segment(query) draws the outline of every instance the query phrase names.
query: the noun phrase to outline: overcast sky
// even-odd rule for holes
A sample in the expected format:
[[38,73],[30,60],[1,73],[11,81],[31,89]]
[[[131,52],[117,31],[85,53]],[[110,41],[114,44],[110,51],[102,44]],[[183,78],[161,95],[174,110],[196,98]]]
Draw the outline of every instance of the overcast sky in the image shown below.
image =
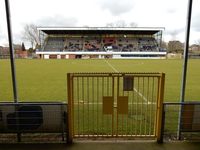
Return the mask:
[[[188,0],[10,0],[12,25],[13,37],[14,43],[22,43],[22,33],[24,25],[32,23],[38,26],[44,26],[46,27],[57,26],[68,27],[66,26],[75,27],[87,26],[94,27],[102,27],[109,23],[123,21],[127,24],[129,24],[132,22],[136,23],[138,27],[165,27],[165,33],[162,39],[166,41],[173,40],[179,40],[184,42],[185,38],[185,31],[187,11]],[[195,41],[200,40],[200,0],[193,0],[192,24],[191,31],[191,37],[190,42],[195,44]],[[0,0],[0,45],[4,45],[8,43],[7,32],[6,20],[5,7],[4,0]]]

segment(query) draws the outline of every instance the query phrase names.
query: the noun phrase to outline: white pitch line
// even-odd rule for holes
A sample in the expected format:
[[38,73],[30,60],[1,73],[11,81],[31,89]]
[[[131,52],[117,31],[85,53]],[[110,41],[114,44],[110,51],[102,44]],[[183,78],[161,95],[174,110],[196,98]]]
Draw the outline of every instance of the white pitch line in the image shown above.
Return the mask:
[[104,60],[115,72],[119,73],[119,71],[112,65],[105,59]]
[[134,87],[134,91],[138,93],[140,97],[142,97],[145,102],[151,103],[152,102],[148,102],[147,98],[135,88]]
[[[152,102],[148,102],[147,98],[140,92],[134,87],[134,91],[138,93],[141,98],[144,98],[142,99],[146,102],[150,103]],[[115,72],[119,73],[119,71],[111,64],[106,60],[104,58],[104,60]]]

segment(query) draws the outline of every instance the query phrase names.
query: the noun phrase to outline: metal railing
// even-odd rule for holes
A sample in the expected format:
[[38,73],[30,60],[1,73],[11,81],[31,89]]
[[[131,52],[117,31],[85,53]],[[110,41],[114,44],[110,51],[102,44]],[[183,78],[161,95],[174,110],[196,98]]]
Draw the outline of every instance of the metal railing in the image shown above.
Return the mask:
[[164,89],[164,73],[72,73],[68,75],[68,100],[69,130],[69,136],[71,141],[74,138],[118,138],[118,137],[130,139],[138,138],[155,139],[160,140],[160,133],[162,113],[162,105]]
[[67,141],[67,105],[62,103],[0,103],[0,136],[1,142],[6,142],[7,139],[10,142],[15,142],[16,140],[19,142],[33,142],[35,138],[36,142],[48,142],[53,140],[53,142],[58,141]]
[[[163,112],[162,131],[162,141],[182,140],[200,140],[200,102],[187,102],[177,103],[171,102],[167,102],[163,104]],[[179,116],[181,117],[179,120]],[[179,121],[180,119],[180,123]],[[179,136],[180,134],[180,138]]]

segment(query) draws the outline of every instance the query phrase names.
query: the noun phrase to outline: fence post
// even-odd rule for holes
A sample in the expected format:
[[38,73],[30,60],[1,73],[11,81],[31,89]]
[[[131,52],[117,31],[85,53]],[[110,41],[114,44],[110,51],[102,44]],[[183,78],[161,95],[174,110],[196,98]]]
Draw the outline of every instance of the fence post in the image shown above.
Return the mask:
[[73,136],[72,138],[73,134],[72,132],[73,130],[72,131],[73,126],[73,122],[72,118],[73,119],[72,113],[73,109],[72,111],[72,104],[73,106],[72,101],[72,91],[71,87],[72,89],[71,74],[69,73],[67,73],[67,84],[68,98],[67,113],[67,143],[72,143],[73,141]]
[[156,131],[157,135],[157,143],[162,143],[162,130],[163,114],[163,106],[164,92],[165,76],[164,72],[163,74],[162,72],[161,75],[159,79],[159,86],[158,93],[159,91],[158,97],[157,112],[157,128],[156,126],[157,133]]
[[162,108],[163,106],[162,111],[162,119],[161,130],[161,134],[160,141],[157,142],[159,143],[163,143],[164,132],[165,126],[165,106],[164,104],[163,104]]

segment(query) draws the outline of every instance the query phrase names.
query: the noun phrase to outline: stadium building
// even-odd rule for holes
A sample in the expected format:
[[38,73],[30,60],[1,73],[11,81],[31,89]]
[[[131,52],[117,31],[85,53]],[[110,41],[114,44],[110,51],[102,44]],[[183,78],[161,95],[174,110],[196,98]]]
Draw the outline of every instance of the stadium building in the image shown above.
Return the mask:
[[158,59],[166,57],[166,50],[161,49],[162,35],[165,28],[139,28],[125,27],[121,28],[101,27],[68,27],[64,28],[40,27],[38,28],[41,48],[36,51],[37,57],[45,59],[73,59],[80,58],[78,59],[91,58],[104,58],[127,59],[132,59],[139,58],[146,59],[144,58],[153,59]]

